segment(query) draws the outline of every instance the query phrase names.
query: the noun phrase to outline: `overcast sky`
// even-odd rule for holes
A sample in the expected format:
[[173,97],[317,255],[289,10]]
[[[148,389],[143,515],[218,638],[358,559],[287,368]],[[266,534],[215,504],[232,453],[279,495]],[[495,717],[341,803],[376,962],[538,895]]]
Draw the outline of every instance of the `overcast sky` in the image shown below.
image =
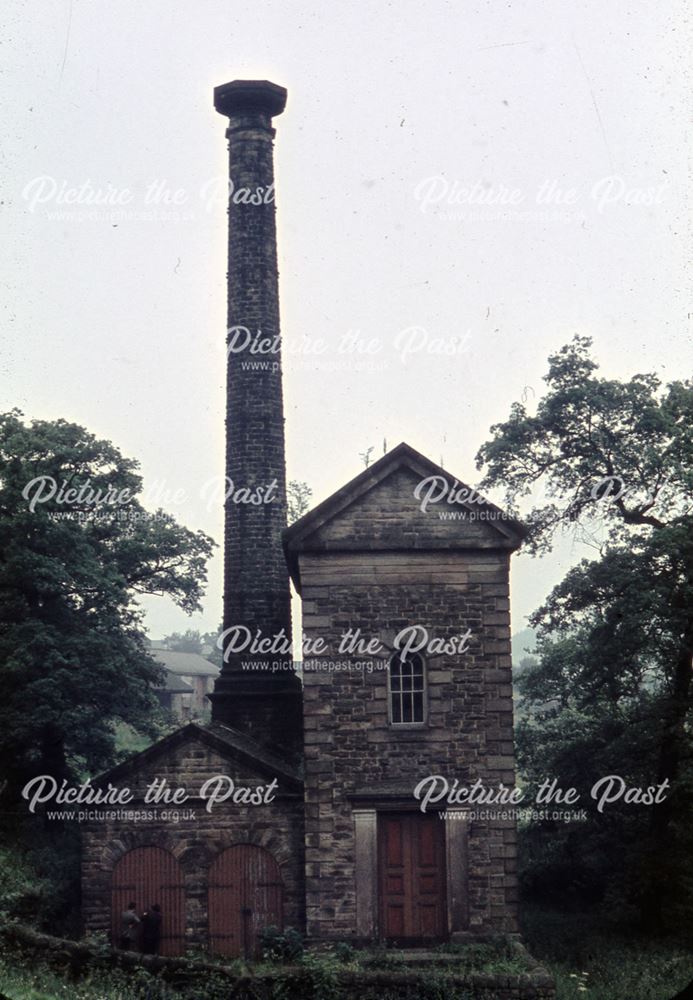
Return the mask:
[[[473,456],[514,400],[540,397],[548,356],[578,332],[591,335],[605,375],[622,377],[653,369],[665,380],[689,376],[692,356],[685,271],[686,67],[692,40],[681,2],[450,2],[401,0],[388,4],[117,0],[45,0],[5,5],[2,56],[3,411],[17,405],[29,417],[77,421],[139,460],[152,501],[221,541],[221,506],[208,500],[209,481],[223,472],[226,212],[216,184],[226,171],[225,121],[213,111],[212,88],[234,78],[265,78],[288,87],[288,109],[275,123],[282,329],[288,345],[322,340],[325,353],[286,355],[285,382],[288,475],[309,483],[318,502],[362,469],[359,453],[405,440],[462,479],[478,482]],[[515,557],[512,580],[514,630],[584,550],[566,540],[550,558]],[[189,619],[164,598],[146,601],[152,635],[188,628],[216,629],[222,613],[220,549],[211,567],[205,614]],[[121,207],[65,203],[73,189],[117,194]],[[371,354],[345,350],[347,334]]]

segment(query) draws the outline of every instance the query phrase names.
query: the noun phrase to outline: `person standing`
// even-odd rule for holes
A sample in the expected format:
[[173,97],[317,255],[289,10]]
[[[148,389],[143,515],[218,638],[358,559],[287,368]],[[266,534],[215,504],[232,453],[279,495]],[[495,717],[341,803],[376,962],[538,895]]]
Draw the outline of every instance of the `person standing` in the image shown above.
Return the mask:
[[159,904],[153,904],[148,911],[144,913],[141,921],[142,925],[141,950],[143,954],[150,954],[154,955],[158,954],[160,945],[162,916]]
[[120,947],[124,950],[130,950],[136,947],[138,938],[140,923],[140,918],[136,915],[136,902],[130,902],[127,909],[121,914],[121,928]]

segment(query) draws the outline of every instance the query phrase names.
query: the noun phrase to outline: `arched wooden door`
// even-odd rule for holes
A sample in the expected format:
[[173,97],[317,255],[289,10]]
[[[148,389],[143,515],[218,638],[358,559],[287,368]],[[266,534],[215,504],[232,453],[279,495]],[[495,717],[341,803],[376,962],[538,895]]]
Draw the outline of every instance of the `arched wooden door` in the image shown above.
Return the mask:
[[112,879],[112,941],[117,947],[121,933],[121,916],[132,900],[136,903],[136,911],[139,916],[157,902],[161,908],[162,919],[161,924],[160,954],[170,956],[179,955],[184,951],[185,931],[185,892],[183,878],[179,863],[169,851],[153,846],[133,848],[118,860],[114,868]]
[[235,957],[255,957],[259,952],[259,932],[270,925],[283,929],[283,886],[278,866],[272,855],[263,849],[249,844],[240,844],[227,849],[218,856],[210,867],[208,891],[210,951],[214,954]]

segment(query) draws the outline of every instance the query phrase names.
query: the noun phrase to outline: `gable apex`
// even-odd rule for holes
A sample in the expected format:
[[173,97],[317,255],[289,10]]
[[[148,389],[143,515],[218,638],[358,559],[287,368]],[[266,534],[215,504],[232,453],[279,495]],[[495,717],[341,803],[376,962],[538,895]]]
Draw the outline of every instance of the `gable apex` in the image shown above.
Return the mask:
[[299,586],[298,556],[301,552],[382,550],[401,551],[411,550],[492,548],[513,551],[519,547],[526,533],[524,526],[443,468],[403,442],[367,468],[284,531],[283,542],[290,571],[295,584]]
[[163,755],[189,742],[195,742],[214,750],[231,762],[253,766],[259,773],[274,777],[280,777],[294,790],[302,789],[302,777],[298,770],[284,759],[260,746],[249,736],[222,724],[202,725],[194,722],[190,722],[137,753],[96,776],[91,782],[95,787],[124,778],[150,764]]

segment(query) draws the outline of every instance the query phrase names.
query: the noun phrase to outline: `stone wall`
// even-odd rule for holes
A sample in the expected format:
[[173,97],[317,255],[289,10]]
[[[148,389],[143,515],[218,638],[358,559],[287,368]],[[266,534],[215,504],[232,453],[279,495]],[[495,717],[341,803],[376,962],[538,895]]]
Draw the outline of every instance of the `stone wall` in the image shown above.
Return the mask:
[[284,890],[285,925],[302,929],[304,924],[303,867],[303,810],[302,795],[295,782],[288,782],[279,775],[276,800],[266,805],[248,806],[219,803],[208,813],[198,795],[203,782],[214,775],[230,774],[237,785],[266,785],[271,779],[248,763],[233,763],[226,755],[192,738],[164,750],[134,769],[119,774],[112,784],[132,789],[136,796],[128,809],[152,809],[141,805],[141,795],[154,778],[165,777],[173,788],[183,786],[195,795],[182,805],[159,808],[177,809],[181,814],[194,809],[194,817],[176,823],[169,821],[148,821],[137,823],[128,820],[87,823],[83,825],[82,879],[83,915],[87,930],[109,932],[111,922],[111,874],[116,863],[130,848],[153,845],[170,851],[181,864],[186,889],[186,940],[189,945],[205,946],[207,942],[207,872],[215,857],[226,848],[238,843],[250,843],[268,850],[279,864]]
[[[305,670],[304,681],[307,929],[316,938],[350,937],[356,934],[355,846],[352,807],[357,790],[388,782],[404,784],[412,791],[421,778],[437,773],[466,786],[479,777],[486,786],[514,784],[513,730],[508,576],[509,552],[489,550],[335,553],[305,552],[299,556],[305,632],[309,638],[325,637],[334,651],[344,630],[359,625],[365,637],[378,636],[387,641],[408,624],[423,623],[432,637],[448,638],[472,629],[468,652],[461,655],[427,657],[428,717],[422,728],[398,729],[388,725],[387,680],[384,670]],[[514,819],[470,820],[468,828],[468,931],[513,931],[517,928],[516,824]],[[371,540],[378,530],[378,521],[371,523]]]

